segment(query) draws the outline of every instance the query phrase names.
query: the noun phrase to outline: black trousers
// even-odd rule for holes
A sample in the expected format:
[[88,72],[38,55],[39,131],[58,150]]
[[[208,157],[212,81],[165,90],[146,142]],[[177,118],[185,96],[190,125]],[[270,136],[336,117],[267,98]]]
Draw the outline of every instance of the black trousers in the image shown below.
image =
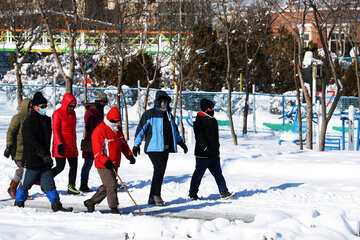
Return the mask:
[[161,188],[166,168],[169,154],[169,151],[165,151],[163,152],[152,152],[148,153],[149,157],[152,162],[153,166],[153,175],[152,179],[150,192],[150,196],[161,196]]
[[[68,184],[71,185],[75,187],[76,177],[77,173],[78,159],[77,157],[73,158],[67,158],[68,159],[69,167],[70,167],[69,171],[68,180]],[[63,171],[65,166],[66,158],[59,158],[55,158],[56,162],[56,168],[55,166],[52,170],[54,179],[56,176]]]

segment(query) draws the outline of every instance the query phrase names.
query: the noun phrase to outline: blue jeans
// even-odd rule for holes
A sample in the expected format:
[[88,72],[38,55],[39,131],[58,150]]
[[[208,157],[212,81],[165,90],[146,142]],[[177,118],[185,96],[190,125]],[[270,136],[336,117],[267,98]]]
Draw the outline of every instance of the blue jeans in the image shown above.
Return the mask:
[[207,168],[213,176],[214,177],[217,184],[220,195],[222,195],[228,192],[228,189],[226,185],[226,182],[223,176],[220,164],[220,157],[212,158],[200,158],[196,157],[196,165],[194,173],[193,173],[191,181],[190,186],[189,196],[193,196],[197,195],[202,178]]
[[34,183],[40,179],[40,184],[42,189],[43,189],[51,203],[53,203],[59,201],[59,196],[56,190],[55,182],[54,181],[52,171],[50,168],[40,169],[30,169],[24,168],[23,177],[17,190],[16,197],[16,201],[19,202],[23,202],[27,199],[28,191],[32,186]]
[[81,171],[81,182],[82,186],[84,183],[87,187],[89,177],[89,173],[93,164],[94,160],[95,159],[84,159],[84,163]]

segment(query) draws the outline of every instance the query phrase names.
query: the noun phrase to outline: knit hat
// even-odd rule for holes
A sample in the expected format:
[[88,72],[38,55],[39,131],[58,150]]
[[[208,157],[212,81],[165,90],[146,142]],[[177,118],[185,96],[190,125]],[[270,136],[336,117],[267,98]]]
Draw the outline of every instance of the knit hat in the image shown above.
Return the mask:
[[108,99],[107,100],[107,95],[103,92],[101,91],[97,93],[95,98],[95,102],[103,102],[107,103]]
[[201,111],[205,111],[209,108],[215,107],[213,106],[215,105],[213,101],[203,98],[204,99],[201,99],[200,103]]
[[36,92],[34,95],[32,102],[33,106],[37,106],[41,104],[47,104],[48,101],[45,99],[41,92]]

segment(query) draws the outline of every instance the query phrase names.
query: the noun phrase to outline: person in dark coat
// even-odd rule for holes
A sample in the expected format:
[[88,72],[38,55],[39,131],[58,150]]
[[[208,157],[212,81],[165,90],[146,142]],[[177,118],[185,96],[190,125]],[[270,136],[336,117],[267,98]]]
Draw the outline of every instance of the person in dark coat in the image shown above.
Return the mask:
[[23,177],[17,190],[14,205],[19,207],[23,207],[28,195],[28,191],[36,181],[40,180],[40,184],[47,197],[51,203],[51,208],[54,212],[61,211],[72,211],[72,208],[63,208],[54,181],[51,168],[53,164],[50,150],[52,129],[51,126],[51,118],[46,115],[47,101],[40,92],[36,92],[32,101],[33,105],[33,110],[23,124],[22,132],[23,136],[23,148],[22,165],[24,169]]
[[201,181],[206,169],[208,169],[215,179],[221,198],[226,199],[231,197],[235,194],[229,192],[220,166],[220,152],[219,133],[217,120],[214,117],[214,108],[215,104],[211,101],[207,99],[202,99],[200,103],[201,107],[201,111],[197,115],[194,125],[195,141],[196,141],[195,146],[196,166],[191,181],[190,185],[189,198],[195,200],[199,199],[198,195],[197,195]]
[[[19,112],[12,117],[7,133],[6,142],[7,145],[3,155],[7,158],[11,157],[14,161],[18,168],[16,170],[13,178],[10,183],[10,187],[8,188],[8,192],[11,198],[15,199],[16,191],[23,174],[23,168],[21,164],[22,157],[23,153],[23,142],[22,129],[23,123],[28,116],[32,108],[31,98],[24,98],[21,103],[21,108]],[[28,200],[31,199],[31,196],[28,196]]]
[[171,99],[166,92],[160,90],[156,92],[154,107],[144,112],[138,125],[136,131],[133,150],[134,155],[140,154],[140,144],[145,136],[145,143],[144,152],[147,153],[154,167],[148,203],[149,204],[160,206],[165,204],[161,197],[161,187],[163,180],[170,151],[171,152],[177,152],[177,144],[179,144],[184,150],[185,155],[188,151],[187,147],[182,138],[175,123],[174,118],[170,112],[170,105]]
[[98,92],[95,99],[95,103],[84,104],[86,111],[84,117],[85,130],[84,135],[84,140],[87,140],[90,149],[82,149],[82,156],[84,159],[84,163],[81,172],[81,184],[79,190],[83,192],[91,192],[91,190],[88,186],[89,173],[93,164],[94,160],[94,156],[91,147],[91,136],[95,128],[103,121],[104,117],[104,107],[107,103],[107,95],[103,92]]
[[74,110],[76,106],[76,100],[74,96],[70,93],[64,94],[62,104],[60,108],[54,111],[52,119],[53,137],[52,153],[55,158],[56,162],[56,166],[52,169],[54,178],[55,177],[64,170],[65,164],[67,159],[70,167],[68,177],[68,185],[67,194],[77,195],[81,193],[75,188],[78,162],[77,138],[76,137],[76,114]]

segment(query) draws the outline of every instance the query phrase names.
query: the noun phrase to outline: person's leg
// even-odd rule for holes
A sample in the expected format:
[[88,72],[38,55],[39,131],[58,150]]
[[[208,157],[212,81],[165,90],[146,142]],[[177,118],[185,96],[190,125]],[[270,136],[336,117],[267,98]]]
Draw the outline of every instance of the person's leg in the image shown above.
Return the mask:
[[84,159],[84,163],[81,172],[81,182],[80,191],[89,192],[91,191],[88,186],[89,173],[93,164],[94,160],[95,159]]
[[29,169],[24,169],[23,173],[23,177],[20,183],[19,187],[16,192],[15,202],[15,206],[25,207],[24,206],[24,202],[27,200],[28,196],[28,191],[39,177],[40,172],[39,170]]
[[[111,208],[117,208],[119,204],[117,195],[116,182],[116,176],[113,170],[104,168],[105,169],[98,169],[99,174],[105,190],[103,193],[104,195],[101,197],[107,197],[108,206]],[[97,203],[96,198],[93,197],[94,202]]]
[[167,152],[153,152],[148,154],[151,161],[152,161],[153,167],[153,174],[150,192],[150,196],[161,196],[161,187],[163,180],[167,164],[168,157],[169,153]]
[[220,195],[224,195],[224,194],[228,193],[228,189],[226,185],[226,182],[222,173],[221,167],[220,164],[220,157],[211,159],[211,164],[210,162],[209,170],[215,179],[216,182],[219,190]]
[[60,173],[64,170],[65,164],[65,162],[66,158],[55,158],[56,162],[56,168],[55,166],[52,170],[53,176],[54,178]]
[[208,167],[208,164],[209,162],[207,158],[196,158],[196,164],[194,172],[191,180],[189,194],[190,197],[194,197],[197,196],[197,195],[202,178],[205,172]]
[[55,184],[51,169],[42,169],[40,173],[40,183],[41,187],[44,191],[45,192],[47,197],[52,204],[56,202],[60,201],[60,200]]
[[100,178],[102,182],[102,184],[98,189],[96,193],[91,197],[91,200],[96,204],[97,204],[101,203],[103,199],[107,196],[107,193],[105,185],[102,178],[101,177],[103,173],[102,173],[104,169],[98,168],[97,170],[99,174]]
[[18,168],[15,172],[14,176],[10,183],[10,187],[8,188],[8,192],[11,197],[11,198],[15,199],[16,193],[17,188],[21,180],[23,173],[23,168],[20,160],[14,160],[14,161]]
[[68,181],[69,185],[71,185],[75,187],[77,171],[78,161],[77,157],[73,158],[68,158],[69,168],[70,168],[69,171],[69,177]]

